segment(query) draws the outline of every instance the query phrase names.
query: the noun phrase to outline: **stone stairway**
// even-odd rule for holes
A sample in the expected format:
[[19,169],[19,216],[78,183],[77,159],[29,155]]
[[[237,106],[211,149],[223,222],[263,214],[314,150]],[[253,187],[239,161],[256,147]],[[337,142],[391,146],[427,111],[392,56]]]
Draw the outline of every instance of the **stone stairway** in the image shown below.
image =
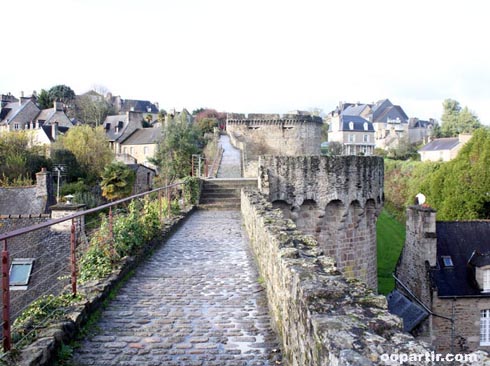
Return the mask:
[[253,178],[227,178],[225,179],[210,179],[204,180],[199,206],[200,209],[240,209],[240,193],[242,188],[247,187],[257,187],[257,179]]

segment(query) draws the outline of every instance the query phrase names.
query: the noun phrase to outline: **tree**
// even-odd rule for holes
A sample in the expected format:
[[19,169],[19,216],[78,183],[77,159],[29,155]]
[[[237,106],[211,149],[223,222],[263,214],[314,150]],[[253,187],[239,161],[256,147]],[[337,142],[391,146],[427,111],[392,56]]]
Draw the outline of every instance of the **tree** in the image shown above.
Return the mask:
[[220,112],[215,111],[217,110],[211,109],[204,109],[197,113],[195,119],[197,124],[199,124],[202,119],[208,119],[213,118],[217,120],[219,126],[224,126],[226,122],[226,113]]
[[427,197],[427,202],[438,210],[438,218],[442,220],[459,220],[490,219],[490,171],[488,167],[490,163],[490,129],[482,128],[475,131],[472,138],[460,151],[455,159],[443,164],[435,173],[427,177],[422,187]]
[[156,154],[152,162],[158,166],[161,174],[167,182],[171,182],[189,175],[191,168],[191,160],[192,154],[196,154],[200,152],[199,146],[200,142],[200,136],[197,129],[193,126],[179,120],[170,119],[163,129],[162,138],[159,142]]
[[341,143],[337,141],[332,141],[328,143],[327,151],[327,155],[331,156],[334,155],[342,155],[343,147],[342,143]]
[[94,91],[90,91],[80,96],[76,97],[76,103],[75,101],[76,111],[76,116],[84,122],[93,126],[97,126],[101,125],[109,113],[110,114],[112,112],[112,108],[102,95]]
[[68,104],[75,99],[75,93],[69,86],[63,85],[56,85],[51,88],[48,92],[51,101],[60,101],[64,103],[64,104]]
[[113,162],[105,167],[102,176],[101,187],[103,196],[109,200],[121,199],[130,195],[132,191],[135,179],[135,172],[123,163],[121,162]]
[[40,93],[38,94],[37,101],[38,104],[40,109],[47,109],[52,107],[53,106],[53,102],[49,95],[48,91],[44,90],[46,89],[41,89]]
[[83,125],[70,128],[66,135],[60,137],[59,141],[62,148],[69,150],[76,158],[81,167],[86,171],[89,179],[97,179],[102,173],[105,166],[113,160],[114,155],[110,147],[104,130],[102,126],[94,128],[88,125]]
[[39,172],[42,167],[50,168],[51,164],[50,160],[42,156],[42,152],[40,147],[32,145],[30,134],[26,131],[16,131],[12,132],[6,132],[0,135],[0,183],[7,186],[13,182],[29,184],[35,177],[35,173]]
[[481,127],[481,124],[477,116],[472,113],[467,107],[461,108],[461,107],[458,101],[451,99],[446,99],[443,103],[443,113],[441,120],[440,134],[444,137],[451,137],[456,136],[461,133],[470,133],[476,129]]

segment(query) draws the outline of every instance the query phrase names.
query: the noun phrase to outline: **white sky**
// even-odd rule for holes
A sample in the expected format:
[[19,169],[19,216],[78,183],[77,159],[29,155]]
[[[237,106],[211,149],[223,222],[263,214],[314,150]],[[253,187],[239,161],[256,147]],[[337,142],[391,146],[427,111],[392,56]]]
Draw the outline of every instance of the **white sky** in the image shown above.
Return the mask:
[[65,83],[79,95],[95,85],[102,85],[114,94],[130,99],[143,99],[159,102],[162,109],[207,107],[230,112],[259,112],[282,113],[296,109],[322,108],[326,113],[335,108],[340,100],[370,102],[386,98],[402,106],[410,117],[441,119],[443,99],[453,98],[476,113],[484,123],[490,124],[490,2],[486,0],[411,0],[407,1],[387,0],[297,0],[24,0],[1,3],[2,50],[0,60],[0,93],[12,92],[15,96]]

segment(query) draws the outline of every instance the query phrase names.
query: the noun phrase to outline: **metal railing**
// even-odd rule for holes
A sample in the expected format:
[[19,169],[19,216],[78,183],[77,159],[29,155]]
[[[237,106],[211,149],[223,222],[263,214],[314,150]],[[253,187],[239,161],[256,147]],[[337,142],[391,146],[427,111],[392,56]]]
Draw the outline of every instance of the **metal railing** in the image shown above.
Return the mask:
[[[32,302],[44,295],[48,294],[59,295],[68,287],[70,292],[73,296],[77,296],[78,274],[78,263],[82,253],[88,249],[88,240],[85,248],[81,245],[85,232],[83,226],[84,218],[90,215],[108,210],[107,217],[100,215],[96,224],[107,218],[111,246],[110,250],[114,251],[113,231],[114,213],[116,206],[151,195],[158,200],[158,212],[160,223],[164,223],[164,217],[172,217],[171,202],[178,202],[182,210],[186,208],[185,194],[186,186],[184,182],[179,182],[146,192],[138,194],[90,209],[81,211],[56,219],[43,218],[47,221],[0,234],[0,244],[2,248],[2,324],[3,348],[4,352],[11,350],[13,344],[20,341],[12,341],[12,323]],[[13,258],[25,258],[30,259],[34,264],[29,271],[28,279],[37,279],[23,286],[12,286],[10,279]],[[167,204],[166,213],[162,205],[165,199]],[[43,306],[49,309],[49,302]],[[11,220],[20,220],[17,216]],[[13,274],[18,277],[18,272]],[[24,339],[29,335],[24,335]],[[37,269],[31,272],[33,268]]]

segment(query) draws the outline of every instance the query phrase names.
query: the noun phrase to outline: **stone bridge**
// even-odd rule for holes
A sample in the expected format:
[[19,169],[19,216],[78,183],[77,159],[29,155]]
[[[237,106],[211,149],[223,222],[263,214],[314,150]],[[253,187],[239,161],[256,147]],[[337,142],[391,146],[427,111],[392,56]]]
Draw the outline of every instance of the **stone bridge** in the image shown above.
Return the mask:
[[[187,365],[229,366],[248,365],[381,365],[381,355],[399,352],[424,352],[429,349],[401,331],[400,320],[387,312],[385,298],[374,294],[365,283],[354,278],[346,279],[338,270],[334,259],[323,254],[326,248],[319,245],[317,240],[340,240],[349,251],[348,261],[356,254],[356,245],[372,249],[358,252],[368,260],[349,262],[349,266],[361,265],[361,271],[352,270],[351,277],[361,276],[373,288],[373,241],[375,237],[372,228],[382,203],[382,167],[373,159],[353,158],[333,161],[317,157],[283,174],[280,160],[268,161],[269,167],[262,166],[260,181],[264,194],[258,193],[256,180],[241,181],[240,153],[230,145],[227,136],[222,136],[224,155],[216,179],[204,189],[201,208],[191,213],[185,222],[138,270],[103,311],[92,333],[83,340],[73,354],[71,366],[124,365],[128,366]],[[310,179],[299,190],[298,185],[285,184],[284,178],[301,180],[299,171],[309,164],[315,166],[336,186],[335,192],[329,194],[325,185],[312,184],[317,178],[305,170]],[[348,174],[328,167],[333,164],[350,164]],[[306,233],[299,230],[307,221],[316,229]],[[351,234],[341,238],[340,234],[346,227]],[[305,157],[300,157],[284,164],[296,164]],[[327,217],[335,223],[329,230]],[[412,362],[413,365],[427,365],[427,362]]]

